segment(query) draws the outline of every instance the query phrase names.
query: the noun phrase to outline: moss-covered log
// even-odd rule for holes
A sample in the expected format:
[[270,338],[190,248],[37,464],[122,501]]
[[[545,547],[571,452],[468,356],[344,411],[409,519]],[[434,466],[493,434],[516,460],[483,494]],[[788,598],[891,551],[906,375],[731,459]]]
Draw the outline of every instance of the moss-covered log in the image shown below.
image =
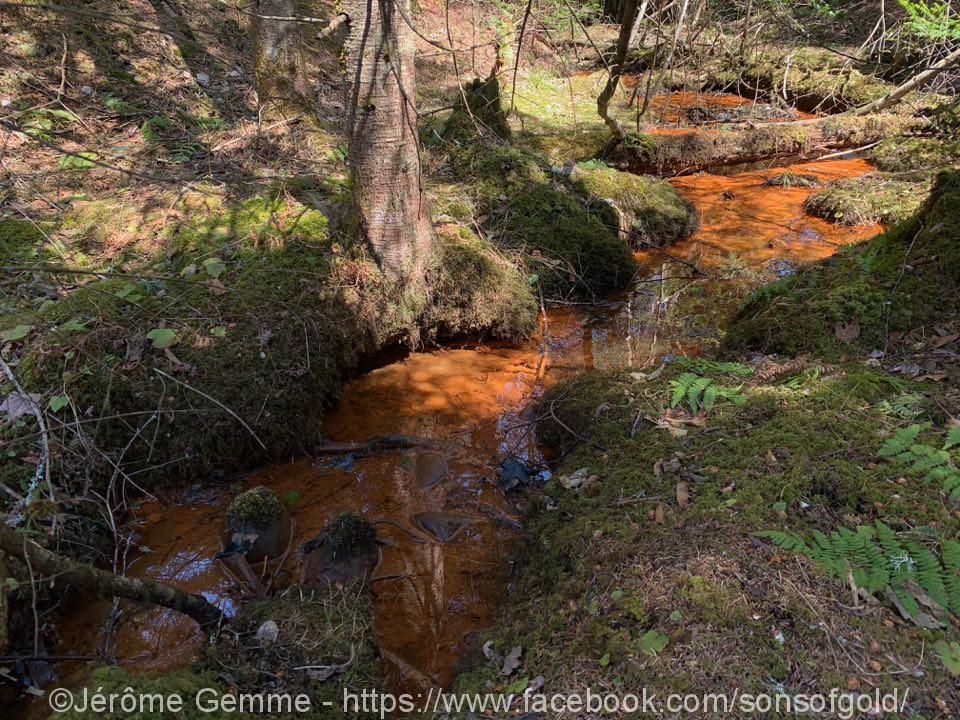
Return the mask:
[[888,114],[858,117],[854,116],[836,116],[813,120],[769,124],[739,129],[724,129],[676,134],[653,134],[631,135],[623,142],[608,151],[608,161],[617,167],[631,172],[674,175],[686,174],[718,167],[740,165],[769,159],[788,158],[807,159],[838,150],[858,148],[916,127],[921,121],[900,115]]
[[24,558],[29,562],[34,571],[52,578],[65,587],[107,598],[115,597],[158,605],[186,614],[204,627],[213,626],[222,620],[222,612],[201,596],[183,591],[168,585],[153,581],[116,575],[57,555],[3,526],[0,530],[0,550],[12,556]]

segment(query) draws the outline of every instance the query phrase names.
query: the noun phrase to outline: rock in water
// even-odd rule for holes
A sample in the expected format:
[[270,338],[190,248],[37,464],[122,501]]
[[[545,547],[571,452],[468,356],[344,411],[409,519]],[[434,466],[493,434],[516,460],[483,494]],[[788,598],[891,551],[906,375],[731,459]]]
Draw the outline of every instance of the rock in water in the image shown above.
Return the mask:
[[320,582],[343,582],[351,578],[365,576],[373,570],[377,558],[376,532],[373,526],[366,518],[356,513],[343,513],[326,525],[315,538],[304,543],[301,549],[303,560],[301,570],[302,584],[308,585]]
[[239,495],[231,504],[226,514],[225,529],[230,539],[224,550],[215,556],[220,560],[236,555],[243,555],[251,562],[259,562],[265,558],[279,555],[287,539],[288,517],[285,508],[273,490],[262,486],[258,486]]
[[419,488],[428,489],[432,487],[445,477],[449,469],[447,461],[441,454],[431,451],[425,451],[416,453],[414,471],[416,479],[416,483]]
[[442,543],[451,540],[465,528],[477,522],[477,518],[446,511],[430,511],[413,514],[411,518],[414,525],[435,537]]

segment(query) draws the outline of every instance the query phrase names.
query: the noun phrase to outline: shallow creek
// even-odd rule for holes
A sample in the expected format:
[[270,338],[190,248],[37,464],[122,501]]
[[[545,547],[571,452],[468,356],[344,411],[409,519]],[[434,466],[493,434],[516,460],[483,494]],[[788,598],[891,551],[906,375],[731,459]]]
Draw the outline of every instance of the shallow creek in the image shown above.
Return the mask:
[[[634,291],[607,301],[551,309],[541,320],[541,331],[522,346],[475,345],[419,352],[360,376],[349,384],[338,407],[325,417],[324,424],[333,440],[354,441],[391,433],[418,435],[442,442],[450,473],[432,488],[417,487],[412,451],[384,452],[368,458],[338,457],[307,458],[262,468],[243,480],[245,487],[264,484],[291,500],[295,548],[318,532],[331,517],[343,510],[359,511],[373,520],[388,519],[409,527],[413,513],[446,509],[473,518],[471,525],[447,542],[416,543],[391,524],[380,524],[377,531],[395,544],[384,549],[381,574],[404,574],[372,585],[374,616],[387,682],[397,688],[421,684],[425,677],[439,684],[447,684],[466,635],[487,625],[498,603],[508,594],[510,547],[518,535],[508,527],[515,511],[497,487],[498,462],[512,455],[530,464],[542,463],[525,410],[551,383],[587,368],[645,367],[676,355],[709,348],[747,289],[878,231],[875,225],[844,229],[805,215],[801,206],[810,189],[765,186],[764,179],[780,170],[772,168],[727,176],[703,174],[673,180],[675,187],[697,207],[703,225],[693,238],[669,248],[638,255],[641,267]],[[231,612],[240,600],[212,556],[219,550],[224,514],[234,492],[195,486],[144,504],[137,516],[140,549],[129,558],[130,574],[157,579],[197,592]],[[187,664],[204,645],[195,623],[173,612],[155,609],[122,617],[112,649],[119,662],[138,669],[157,670]],[[95,603],[61,626],[62,651],[86,653],[110,606]],[[871,169],[863,159],[839,159],[796,165],[791,169],[826,180],[859,175]],[[290,582],[297,582],[297,562],[289,561]],[[68,673],[79,680],[85,670],[76,666]],[[708,273],[706,278],[695,276],[691,264]]]

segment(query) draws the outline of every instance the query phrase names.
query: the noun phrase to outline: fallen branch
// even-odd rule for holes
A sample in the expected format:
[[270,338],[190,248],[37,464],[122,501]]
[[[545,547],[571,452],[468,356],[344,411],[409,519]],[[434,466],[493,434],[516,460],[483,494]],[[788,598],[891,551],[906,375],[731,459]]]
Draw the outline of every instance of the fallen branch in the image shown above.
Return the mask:
[[419,448],[435,449],[441,447],[440,443],[432,439],[400,434],[390,434],[392,435],[379,436],[366,441],[358,442],[332,442],[322,445],[315,449],[316,454],[329,455],[336,455],[350,453],[365,455],[372,455],[376,453],[400,449]]
[[154,581],[122,576],[62,557],[46,549],[8,528],[0,526],[0,549],[12,557],[19,557],[30,563],[33,568],[47,576],[51,582],[58,582],[79,591],[92,593],[105,598],[122,598],[138,602],[145,602],[164,607],[186,614],[206,629],[220,623],[224,616],[221,611],[201,596],[185,592],[177,588]]

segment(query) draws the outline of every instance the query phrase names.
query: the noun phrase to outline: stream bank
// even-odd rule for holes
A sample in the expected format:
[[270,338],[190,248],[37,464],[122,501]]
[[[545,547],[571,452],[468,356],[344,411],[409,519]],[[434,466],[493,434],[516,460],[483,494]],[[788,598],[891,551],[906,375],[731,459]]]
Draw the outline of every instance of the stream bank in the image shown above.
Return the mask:
[[[478,631],[497,622],[511,578],[510,548],[517,547],[518,511],[498,486],[501,459],[514,457],[527,466],[544,467],[545,458],[534,436],[532,406],[559,382],[588,371],[648,368],[665,359],[711,352],[718,346],[727,319],[752,287],[773,277],[791,274],[799,265],[831,255],[837,247],[872,234],[874,227],[844,228],[806,215],[801,207],[811,187],[772,187],[767,181],[779,168],[729,176],[698,175],[674,180],[674,186],[699,212],[701,230],[665,251],[652,249],[634,256],[641,269],[630,291],[608,300],[556,306],[541,318],[540,331],[523,346],[484,343],[414,354],[350,381],[337,408],[326,416],[325,426],[333,440],[354,441],[395,432],[439,440],[448,469],[437,485],[418,487],[416,450],[314,458],[258,470],[236,489],[192,489],[143,506],[136,516],[139,551],[130,558],[130,572],[176,584],[206,596],[231,612],[241,600],[211,558],[219,549],[224,511],[239,487],[266,485],[287,501],[295,526],[293,547],[311,537],[342,510],[360,511],[371,520],[390,519],[412,529],[414,514],[450,511],[469,519],[470,527],[451,541],[420,544],[391,524],[377,527],[392,545],[384,549],[381,574],[400,576],[371,586],[373,625],[381,652],[380,669],[389,687],[412,688],[453,682],[456,666]],[[134,671],[169,671],[196,657],[204,642],[193,623],[165,610],[148,610],[123,617],[113,649],[122,666]],[[871,168],[864,160],[848,159],[798,165],[792,169],[825,182],[866,172]],[[76,646],[90,645],[89,631],[106,604],[77,621]],[[295,583],[299,570],[288,562],[286,575]],[[704,272],[692,275],[691,263]]]

